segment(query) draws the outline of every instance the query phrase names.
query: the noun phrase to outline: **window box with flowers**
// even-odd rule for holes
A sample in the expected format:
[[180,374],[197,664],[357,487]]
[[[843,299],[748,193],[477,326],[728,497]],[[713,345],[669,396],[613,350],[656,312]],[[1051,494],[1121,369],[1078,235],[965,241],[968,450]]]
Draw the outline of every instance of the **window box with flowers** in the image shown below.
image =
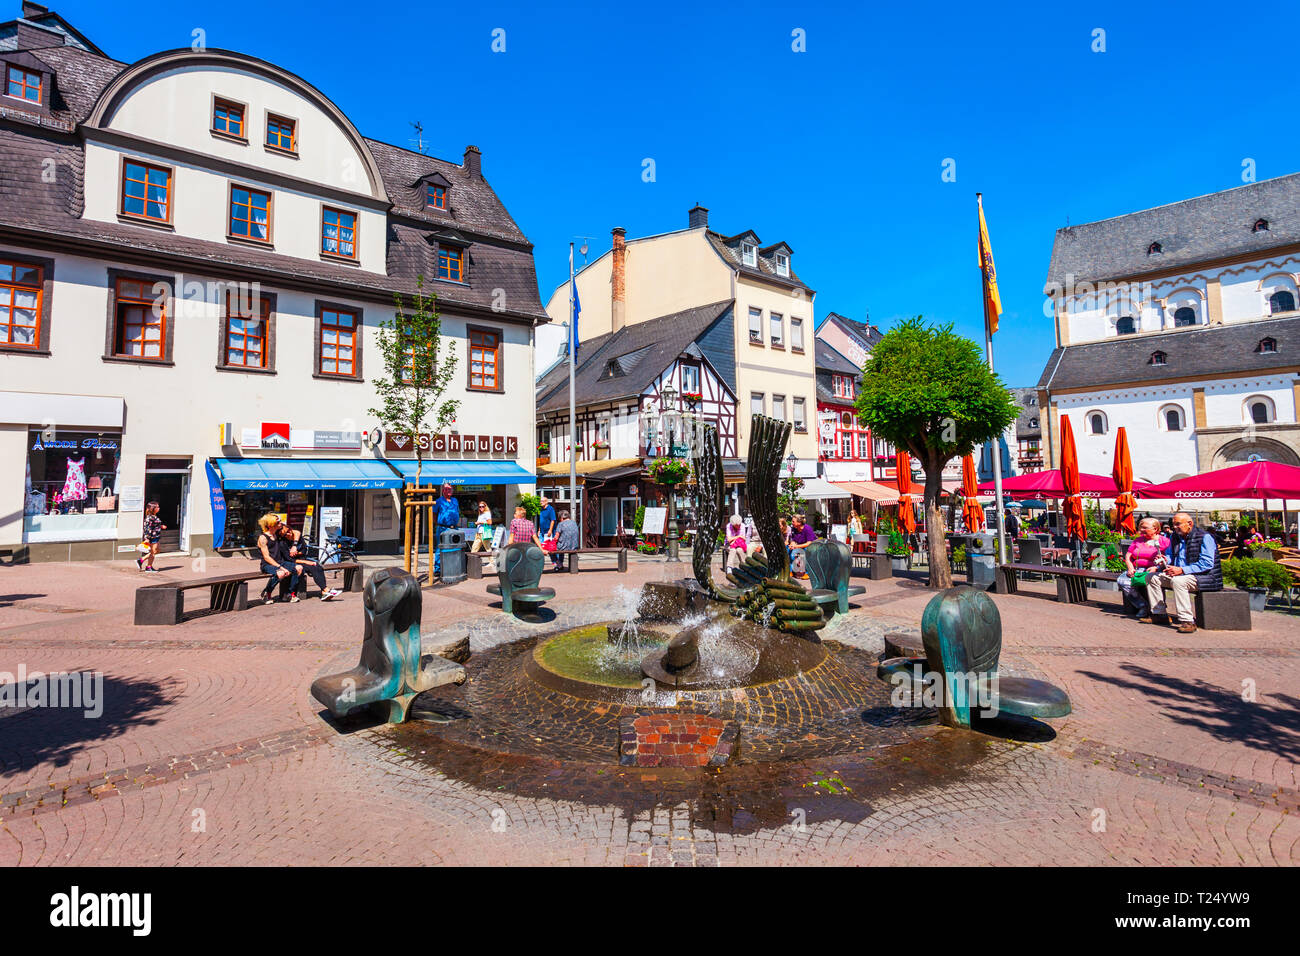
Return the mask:
[[682,393],[682,399],[688,403],[693,407],[699,404],[702,399],[702,393],[698,392],[691,392],[687,391]]
[[592,459],[601,459],[608,458],[610,447],[608,440],[596,440],[591,443],[592,455]]
[[538,465],[548,464],[550,461],[550,449],[548,443],[538,443],[536,451],[536,461]]

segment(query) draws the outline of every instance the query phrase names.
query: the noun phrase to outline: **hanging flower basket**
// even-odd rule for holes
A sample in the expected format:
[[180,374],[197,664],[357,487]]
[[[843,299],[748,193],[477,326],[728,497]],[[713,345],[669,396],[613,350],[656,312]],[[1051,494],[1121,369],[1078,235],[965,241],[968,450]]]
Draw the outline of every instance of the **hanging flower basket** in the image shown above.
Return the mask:
[[693,405],[700,402],[702,399],[702,393],[698,392],[682,392],[682,398]]
[[656,483],[667,486],[672,486],[687,480],[691,471],[689,462],[683,459],[673,458],[658,458],[653,461],[649,468],[649,474]]

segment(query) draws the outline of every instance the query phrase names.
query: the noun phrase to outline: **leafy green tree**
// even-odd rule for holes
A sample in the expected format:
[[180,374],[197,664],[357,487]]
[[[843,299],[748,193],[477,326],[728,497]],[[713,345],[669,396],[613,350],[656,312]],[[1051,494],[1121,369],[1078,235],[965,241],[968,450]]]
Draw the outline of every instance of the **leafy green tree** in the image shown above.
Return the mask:
[[877,436],[904,450],[921,463],[926,475],[924,495],[931,587],[948,588],[953,582],[945,546],[943,514],[939,506],[942,471],[950,460],[967,455],[984,442],[996,438],[1018,417],[1018,407],[1011,393],[988,367],[977,343],[955,334],[951,325],[927,326],[918,315],[884,334],[864,367],[857,405],[859,421]]
[[787,476],[782,479],[777,501],[779,515],[789,520],[796,514],[807,514],[807,502],[801,497],[800,492],[804,484],[802,479],[792,476]]
[[372,381],[379,398],[379,408],[370,408],[369,413],[377,418],[385,432],[408,437],[416,454],[416,485],[420,485],[424,451],[417,437],[422,433],[439,433],[456,420],[460,399],[442,399],[458,362],[453,348],[449,346],[444,351],[441,339],[441,319],[436,307],[436,295],[424,296],[423,277],[418,276],[416,293],[408,311],[399,292],[394,295],[396,310],[393,318],[382,323],[378,331],[378,341],[384,364],[384,374]]

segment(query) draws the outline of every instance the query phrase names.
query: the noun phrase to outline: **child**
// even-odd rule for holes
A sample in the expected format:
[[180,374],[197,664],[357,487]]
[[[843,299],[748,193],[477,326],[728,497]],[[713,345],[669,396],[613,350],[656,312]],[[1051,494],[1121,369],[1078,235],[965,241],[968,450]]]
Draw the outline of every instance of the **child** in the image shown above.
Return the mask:
[[159,501],[152,501],[147,504],[144,520],[143,542],[148,548],[146,553],[137,558],[137,565],[140,570],[146,572],[157,572],[154,563],[158,551],[161,532],[166,529],[158,515],[160,507]]

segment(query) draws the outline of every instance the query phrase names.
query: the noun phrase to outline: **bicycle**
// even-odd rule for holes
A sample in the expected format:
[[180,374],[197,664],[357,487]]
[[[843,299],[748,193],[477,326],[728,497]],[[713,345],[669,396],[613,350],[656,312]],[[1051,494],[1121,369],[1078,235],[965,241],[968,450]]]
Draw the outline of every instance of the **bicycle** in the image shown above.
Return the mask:
[[310,544],[307,545],[305,557],[325,567],[332,564],[357,561],[356,553],[352,550],[358,543],[358,538],[337,534],[328,534],[325,548]]

